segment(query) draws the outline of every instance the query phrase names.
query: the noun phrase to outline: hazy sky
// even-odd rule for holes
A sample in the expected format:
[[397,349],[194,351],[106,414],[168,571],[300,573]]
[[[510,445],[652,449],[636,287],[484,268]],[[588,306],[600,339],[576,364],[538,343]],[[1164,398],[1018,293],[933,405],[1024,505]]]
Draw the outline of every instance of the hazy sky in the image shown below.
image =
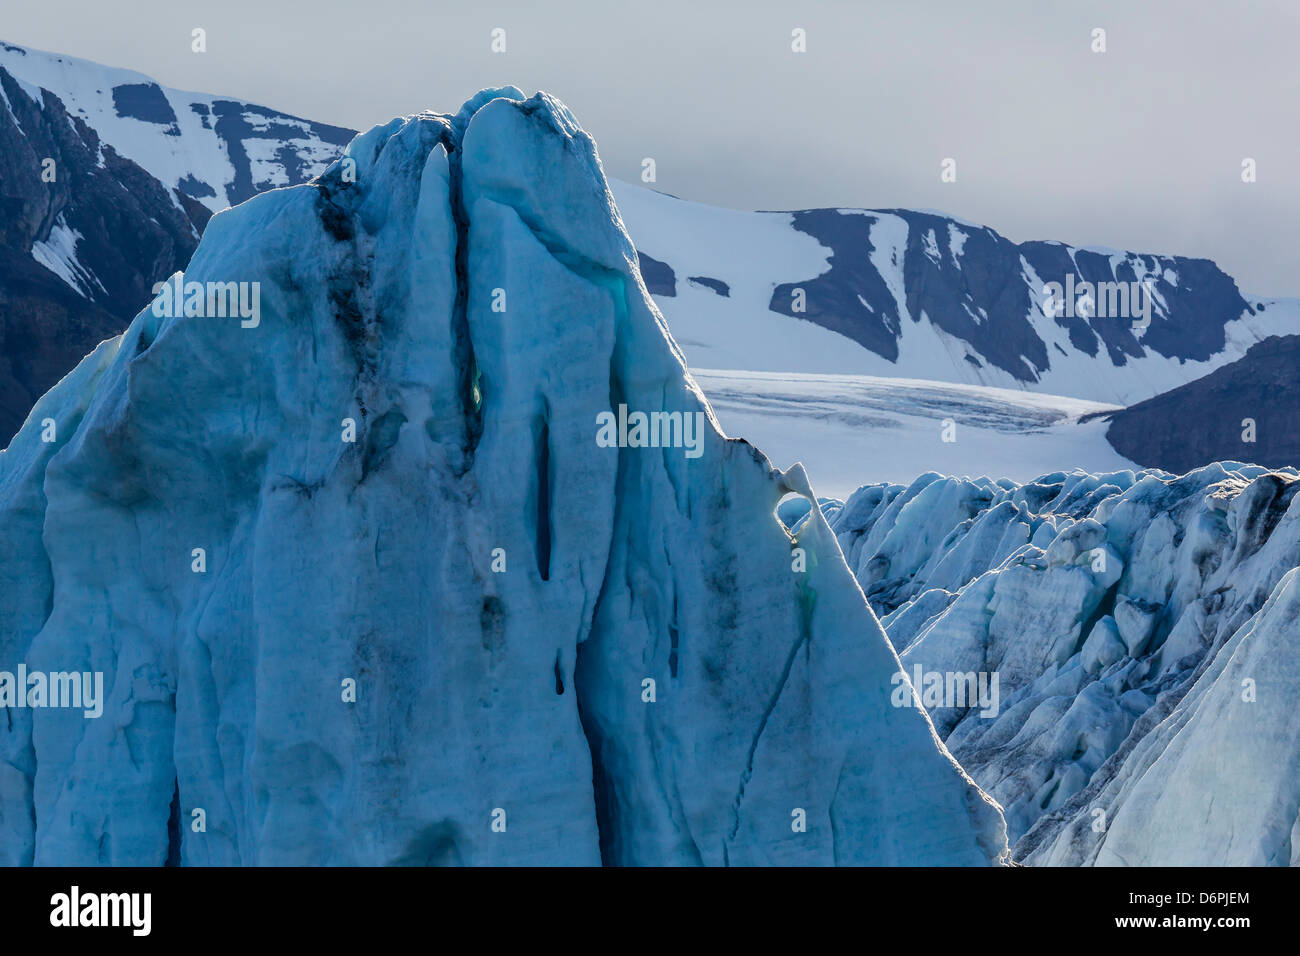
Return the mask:
[[[425,108],[451,112],[481,86],[513,84],[529,92],[544,88],[565,101],[595,138],[608,174],[636,182],[644,156],[656,159],[658,188],[683,197],[738,208],[782,209],[819,206],[935,208],[992,227],[1015,240],[1045,239],[1214,258],[1250,293],[1300,295],[1300,1],[1291,0],[1179,0],[1071,3],[1039,0],[895,0],[891,2],[644,0],[640,3],[401,0],[58,0],[1,0],[0,39],[141,71],[172,87],[234,96],[317,120],[358,128]],[[208,52],[190,52],[192,28],[207,30]],[[957,182],[940,183],[940,162],[957,159]],[[1241,182],[1244,157],[1257,160],[1258,182]],[[807,53],[791,52],[792,29],[806,30]],[[491,52],[491,30],[506,30],[506,53]],[[1107,52],[1092,53],[1092,30],[1105,28]]]

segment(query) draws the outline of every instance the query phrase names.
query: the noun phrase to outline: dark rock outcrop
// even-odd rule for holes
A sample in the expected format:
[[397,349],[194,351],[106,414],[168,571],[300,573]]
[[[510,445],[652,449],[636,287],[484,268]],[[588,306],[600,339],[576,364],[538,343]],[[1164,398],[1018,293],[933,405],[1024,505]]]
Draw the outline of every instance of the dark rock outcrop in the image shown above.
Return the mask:
[[1117,452],[1142,465],[1182,473],[1215,461],[1240,461],[1274,468],[1300,465],[1300,431],[1296,424],[1300,408],[1300,335],[1273,336],[1252,346],[1242,358],[1199,379],[1113,414],[1106,436]]
[[[972,226],[942,215],[905,209],[867,210],[826,208],[793,212],[793,226],[832,251],[827,271],[803,281],[775,286],[769,309],[809,321],[842,334],[889,361],[897,361],[904,325],[926,316],[940,331],[966,344],[968,363],[1000,369],[1023,383],[1037,383],[1056,357],[1030,318],[1041,311],[1044,295],[1038,283],[1063,282],[1071,274],[1078,283],[1151,283],[1155,297],[1148,327],[1139,340],[1132,317],[1061,315],[1049,320],[1064,329],[1074,350],[1119,367],[1148,353],[1189,361],[1205,361],[1225,349],[1227,323],[1255,310],[1240,294],[1235,281],[1209,260],[1082,249],[1051,241],[1012,242],[989,228]],[[907,225],[906,237],[898,249],[877,248],[874,226],[892,215]],[[890,282],[900,282],[904,292],[900,303]],[[801,288],[806,296],[797,301],[794,293]]]

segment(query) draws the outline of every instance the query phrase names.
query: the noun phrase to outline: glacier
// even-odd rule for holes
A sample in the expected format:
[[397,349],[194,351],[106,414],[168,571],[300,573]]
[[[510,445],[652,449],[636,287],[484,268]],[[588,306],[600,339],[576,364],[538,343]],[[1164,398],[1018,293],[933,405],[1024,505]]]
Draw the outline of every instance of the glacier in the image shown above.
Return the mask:
[[999,700],[984,711],[969,700],[937,700],[930,711],[937,731],[966,770],[1003,807],[1016,861],[1031,865],[1160,865],[1247,866],[1300,864],[1300,714],[1294,704],[1300,677],[1300,472],[1223,461],[1180,476],[1158,471],[1057,472],[1026,483],[925,474],[909,484],[867,484],[844,501],[823,499],[819,508],[790,506],[791,527],[821,516],[830,526],[909,674],[997,675]]
[[874,482],[906,483],[931,470],[950,475],[996,475],[1023,482],[1058,469],[1064,461],[1091,473],[1142,467],[1117,453],[1107,440],[1107,416],[1121,411],[1113,406],[1033,392],[901,378],[718,370],[689,366],[693,377],[705,392],[725,434],[755,443],[778,468],[800,462],[819,493],[843,500],[853,493],[868,474]]
[[[142,311],[121,336],[103,343],[39,401],[0,460],[0,666],[104,674],[103,717],[58,708],[8,708],[0,725],[0,863],[45,865],[530,864],[1004,864],[1010,857],[1001,808],[955,761],[925,710],[891,705],[891,682],[902,665],[844,558],[801,467],[778,471],[749,443],[724,437],[647,290],[591,140],[558,100],[509,88],[482,92],[456,113],[403,117],[362,134],[310,184],[272,190],[212,217],[182,279],[187,283],[258,282],[260,321]],[[705,418],[698,458],[674,447],[596,444],[597,417],[619,407]],[[799,499],[809,503],[795,529],[781,519]]]

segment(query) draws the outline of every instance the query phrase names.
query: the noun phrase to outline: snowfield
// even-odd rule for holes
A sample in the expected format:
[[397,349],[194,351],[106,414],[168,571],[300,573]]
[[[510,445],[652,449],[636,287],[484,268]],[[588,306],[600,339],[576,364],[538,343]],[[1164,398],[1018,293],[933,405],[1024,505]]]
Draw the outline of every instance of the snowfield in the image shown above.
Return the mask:
[[1096,418],[1081,423],[1080,418],[1113,410],[1113,406],[1033,392],[891,378],[695,369],[691,372],[708,397],[724,433],[756,444],[778,468],[802,462],[818,495],[845,498],[865,482],[910,482],[916,475],[935,470],[952,476],[1009,478],[1022,482],[1061,467],[1100,471],[1138,467],[1117,454],[1105,438],[1106,421]]

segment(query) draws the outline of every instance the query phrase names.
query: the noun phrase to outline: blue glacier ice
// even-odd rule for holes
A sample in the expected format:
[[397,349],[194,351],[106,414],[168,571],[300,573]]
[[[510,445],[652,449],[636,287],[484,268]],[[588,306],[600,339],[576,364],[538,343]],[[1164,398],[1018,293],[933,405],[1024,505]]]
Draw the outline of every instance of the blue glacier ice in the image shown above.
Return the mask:
[[[816,501],[801,468],[779,473],[747,442],[724,438],[647,291],[591,140],[556,99],[507,89],[480,93],[456,115],[420,114],[368,130],[313,183],[266,193],[213,218],[183,278],[186,284],[259,283],[259,321],[145,308],[123,335],[102,345],[41,400],[0,461],[0,669],[103,672],[106,698],[100,719],[66,708],[9,707],[0,723],[0,862],[8,864],[589,864],[983,864],[1009,858],[1002,812],[951,757],[924,711],[890,704],[900,662],[844,560],[822,510],[811,506],[792,533],[775,512],[788,495]],[[619,408],[704,424],[698,458],[669,443],[597,444],[598,415]]]
[[829,519],[843,550],[909,673],[997,673],[1000,699],[992,713],[946,701],[929,709],[937,731],[972,777],[1003,806],[1016,860],[1031,865],[1237,866],[1300,865],[1300,564],[1300,473],[1222,461],[1181,476],[1161,472],[1059,473],[1022,483],[925,475],[908,484],[861,487]]

